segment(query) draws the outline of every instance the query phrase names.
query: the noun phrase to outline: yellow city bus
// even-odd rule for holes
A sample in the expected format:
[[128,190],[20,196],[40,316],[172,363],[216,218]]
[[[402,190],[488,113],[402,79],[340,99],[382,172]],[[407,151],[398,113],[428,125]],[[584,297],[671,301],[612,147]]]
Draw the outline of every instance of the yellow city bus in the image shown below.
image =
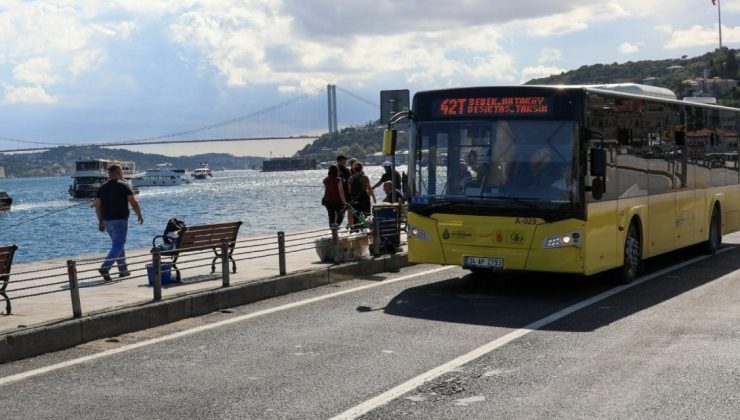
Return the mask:
[[501,271],[557,272],[589,275],[613,269],[619,280],[629,283],[636,277],[644,259],[691,245],[702,244],[707,253],[715,253],[723,235],[740,229],[740,187],[737,161],[740,109],[678,100],[668,89],[628,84],[624,85],[482,87],[419,92],[414,97],[411,112],[406,113],[415,123],[410,147],[408,233],[409,260],[413,262],[458,265],[480,274]]

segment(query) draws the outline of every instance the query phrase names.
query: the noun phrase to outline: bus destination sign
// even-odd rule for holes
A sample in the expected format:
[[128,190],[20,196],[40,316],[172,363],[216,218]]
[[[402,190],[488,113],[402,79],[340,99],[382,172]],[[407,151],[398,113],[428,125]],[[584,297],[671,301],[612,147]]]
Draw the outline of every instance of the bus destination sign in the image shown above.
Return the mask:
[[439,116],[501,116],[506,115],[510,116],[543,115],[550,115],[553,109],[552,98],[543,96],[507,96],[505,97],[477,97],[449,98],[438,101],[434,109],[435,113]]

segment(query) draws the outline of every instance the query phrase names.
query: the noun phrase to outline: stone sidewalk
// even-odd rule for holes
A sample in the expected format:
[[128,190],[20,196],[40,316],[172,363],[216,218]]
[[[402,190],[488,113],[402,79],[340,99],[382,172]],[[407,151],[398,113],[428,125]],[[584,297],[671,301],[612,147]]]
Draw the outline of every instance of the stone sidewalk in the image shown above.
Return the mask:
[[[238,272],[230,274],[230,287],[223,288],[220,261],[216,261],[216,271],[211,274],[210,266],[213,255],[211,251],[181,257],[178,262],[184,282],[163,285],[161,302],[154,302],[153,287],[149,286],[146,264],[151,264],[150,249],[126,250],[131,276],[119,280],[115,275],[115,269],[111,271],[114,281],[104,282],[97,270],[104,255],[83,256],[76,260],[78,276],[82,318],[73,318],[66,259],[58,259],[13,265],[8,290],[12,306],[12,315],[0,315],[0,362],[6,361],[67,347],[99,337],[119,334],[126,329],[146,328],[203,313],[326,284],[359,275],[365,275],[394,269],[407,264],[404,250],[392,256],[371,257],[367,251],[367,242],[358,241],[351,253],[346,247],[342,258],[354,260],[342,264],[322,262],[315,247],[317,239],[329,240],[329,232],[312,232],[286,234],[285,275],[280,277],[276,238],[239,238],[234,254]],[[83,322],[87,329],[78,339],[63,339],[69,342],[52,348],[38,341],[58,340],[76,322]],[[129,327],[123,328],[105,325],[105,318],[118,317],[115,322]],[[54,331],[65,331],[55,338],[39,338]],[[20,347],[21,338],[32,341],[32,348]],[[119,319],[122,312],[135,317],[133,322]],[[177,310],[173,312],[173,305],[186,305]],[[162,313],[142,313],[153,310],[165,311]],[[32,297],[15,297],[29,294],[40,294]],[[5,301],[1,300],[0,309],[5,309]],[[33,287],[25,291],[17,288]],[[90,320],[104,320],[96,323]]]

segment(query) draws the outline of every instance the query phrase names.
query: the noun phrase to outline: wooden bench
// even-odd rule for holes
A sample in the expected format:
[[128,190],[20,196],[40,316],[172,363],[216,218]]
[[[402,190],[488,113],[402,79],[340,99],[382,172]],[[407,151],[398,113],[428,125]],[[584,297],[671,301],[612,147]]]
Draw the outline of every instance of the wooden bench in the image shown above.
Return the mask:
[[11,315],[11,306],[10,299],[6,293],[6,289],[9,282],[12,262],[14,254],[17,249],[17,245],[12,245],[8,246],[0,246],[0,295],[6,300],[6,315]]
[[[234,250],[239,229],[242,223],[241,221],[226,223],[188,226],[180,230],[173,249],[166,249],[161,251],[162,256],[172,258],[169,262],[176,273],[176,278],[177,282],[181,282],[181,274],[176,264],[180,255],[211,249],[215,254],[211,263],[212,273],[215,272],[215,264],[218,259],[223,259],[224,257],[221,252],[222,241],[226,241],[228,245],[228,254],[225,256],[232,262],[232,272],[236,274],[236,264],[232,256]],[[154,236],[153,243],[155,247],[158,238],[164,239],[163,235]]]

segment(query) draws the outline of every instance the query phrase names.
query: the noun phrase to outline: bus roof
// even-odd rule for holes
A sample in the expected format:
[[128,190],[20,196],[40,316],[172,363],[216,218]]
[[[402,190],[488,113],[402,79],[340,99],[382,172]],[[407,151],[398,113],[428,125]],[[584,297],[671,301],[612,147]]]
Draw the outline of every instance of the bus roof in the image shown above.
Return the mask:
[[417,92],[416,94],[427,94],[446,91],[488,88],[556,89],[563,90],[578,90],[596,93],[605,94],[630,96],[638,98],[650,98],[673,103],[684,104],[689,104],[702,107],[737,111],[739,109],[722,105],[707,103],[703,101],[680,100],[676,96],[670,89],[655,86],[632,83],[619,83],[613,84],[543,85],[494,86],[476,86],[456,88],[450,88],[428,91]]

